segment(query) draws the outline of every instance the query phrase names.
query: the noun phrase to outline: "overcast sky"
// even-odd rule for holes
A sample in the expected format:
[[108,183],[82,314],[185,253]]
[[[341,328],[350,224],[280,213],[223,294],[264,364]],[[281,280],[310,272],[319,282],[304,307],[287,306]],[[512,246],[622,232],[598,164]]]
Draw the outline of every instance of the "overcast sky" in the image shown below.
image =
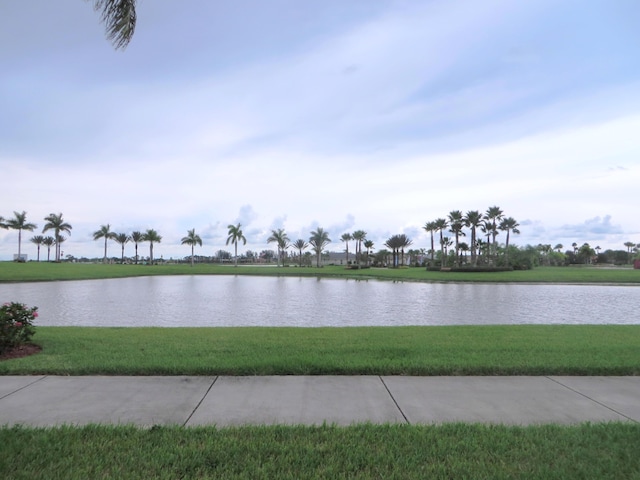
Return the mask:
[[[379,249],[391,234],[406,233],[416,248],[430,248],[424,224],[455,210],[481,210],[496,205],[519,222],[521,234],[511,240],[519,245],[588,243],[621,250],[625,241],[640,243],[640,28],[640,3],[636,0],[184,0],[140,0],[136,33],[127,50],[115,52],[91,3],[80,0],[25,0],[0,3],[0,214],[6,218],[23,209],[39,229],[23,236],[23,251],[34,259],[36,247],[27,240],[42,230],[44,215],[61,212],[74,229],[62,248],[66,255],[102,257],[103,244],[92,240],[92,233],[107,222],[116,233],[155,228],[164,238],[154,249],[155,257],[178,258],[191,253],[179,240],[193,227],[205,243],[197,252],[207,256],[226,248],[227,224],[241,222],[248,243],[239,250],[276,249],[265,242],[272,229],[284,228],[293,242],[321,225],[332,237],[330,250],[342,251],[341,235],[361,228]],[[0,259],[9,260],[17,250],[17,232],[0,230]],[[112,242],[109,253],[119,257],[120,247]]]

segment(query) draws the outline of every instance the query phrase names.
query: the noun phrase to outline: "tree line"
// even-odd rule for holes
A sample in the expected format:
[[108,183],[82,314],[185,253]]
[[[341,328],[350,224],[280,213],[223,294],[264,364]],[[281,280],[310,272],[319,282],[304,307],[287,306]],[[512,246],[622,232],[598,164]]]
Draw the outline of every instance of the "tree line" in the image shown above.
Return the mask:
[[[518,222],[512,217],[507,217],[499,206],[491,206],[483,214],[478,210],[471,210],[463,214],[460,210],[453,210],[446,216],[428,222],[422,227],[430,236],[430,249],[405,250],[414,243],[406,234],[391,235],[382,245],[390,250],[380,249],[375,256],[376,263],[397,267],[405,264],[405,252],[409,255],[411,265],[418,256],[429,266],[444,268],[469,264],[473,267],[481,265],[510,265],[509,254],[514,252],[510,244],[511,234],[520,234]],[[311,232],[308,239],[298,239],[292,242],[284,229],[273,229],[266,243],[274,243],[277,248],[277,264],[284,266],[288,249],[298,251],[299,265],[302,266],[303,252],[310,246],[316,258],[316,266],[320,267],[322,253],[332,241],[327,231],[319,227]],[[138,250],[139,244],[149,241],[149,262],[154,263],[153,246],[161,242],[162,236],[152,228],[143,232],[119,233],[111,230],[110,224],[104,224],[92,234],[94,240],[104,240],[104,262],[107,262],[108,241],[113,240],[121,246],[121,261],[125,261],[125,245],[133,242],[135,249],[134,261],[137,265],[139,259]],[[72,226],[64,220],[62,213],[51,213],[44,218],[43,234],[49,231],[54,235],[34,235],[29,241],[37,246],[37,258],[39,262],[41,245],[47,247],[47,261],[50,261],[50,249],[55,246],[55,262],[61,261],[61,245],[67,238],[63,234],[71,235]],[[591,248],[587,242],[580,246],[573,242],[572,249],[560,255],[563,245],[538,245],[535,249],[539,254],[539,264],[561,264],[567,261],[573,263],[576,258],[589,263],[600,254],[600,247]],[[350,242],[355,242],[353,246],[354,266],[370,266],[374,242],[368,239],[366,230],[342,233],[340,240],[345,244],[346,262],[350,266]],[[22,260],[22,231],[35,231],[38,225],[27,221],[26,212],[14,212],[13,218],[5,219],[0,216],[0,228],[18,230],[18,260]],[[247,240],[242,230],[242,224],[229,224],[226,245],[232,244],[235,250],[234,265],[238,263],[238,243],[246,244]],[[194,247],[203,245],[201,237],[191,228],[180,243],[191,247],[190,261],[193,266],[195,255]],[[629,263],[640,248],[640,244],[625,242]],[[504,246],[498,246],[497,237],[503,231],[506,235]],[[470,239],[468,243],[461,240],[468,235]]]

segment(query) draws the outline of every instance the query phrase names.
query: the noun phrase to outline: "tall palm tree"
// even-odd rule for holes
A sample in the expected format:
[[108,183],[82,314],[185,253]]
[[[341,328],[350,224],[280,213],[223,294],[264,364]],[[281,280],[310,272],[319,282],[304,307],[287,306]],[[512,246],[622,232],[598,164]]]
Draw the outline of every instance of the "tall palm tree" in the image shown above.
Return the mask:
[[399,266],[398,256],[398,252],[401,248],[402,242],[400,235],[392,235],[384,244],[385,246],[391,249],[392,253],[392,265],[394,269]]
[[492,254],[491,249],[492,251],[491,244],[491,238],[494,237],[495,239],[494,231],[494,227],[492,222],[486,219],[485,218],[482,222],[480,229],[487,238],[485,246],[485,261],[488,263],[490,260]]
[[55,239],[54,237],[48,236],[44,238],[42,244],[46,246],[47,248],[47,262],[51,261],[50,260],[50,248],[56,244]]
[[246,239],[241,229],[241,224],[239,223],[236,225],[231,225],[233,224],[228,225],[228,237],[226,241],[227,246],[231,241],[235,247],[235,255],[234,264],[237,268],[237,246],[239,241],[243,241],[243,245],[247,244],[246,243]]
[[455,254],[454,261],[456,266],[459,265],[459,236],[466,236],[462,230],[464,225],[462,212],[459,210],[454,210],[449,213],[448,217],[449,223],[449,231],[455,235]]
[[28,231],[32,231],[38,226],[33,223],[28,223],[26,220],[26,212],[24,211],[20,213],[14,211],[14,218],[7,219],[5,225],[11,229],[18,230],[19,234],[18,239],[18,260],[21,260],[21,233],[23,230]]
[[107,264],[107,241],[110,239],[114,239],[115,233],[110,230],[110,223],[105,225],[101,225],[100,229],[93,233],[93,239],[98,240],[104,238],[104,253],[103,262]]
[[121,246],[121,263],[125,264],[124,263],[124,256],[125,244],[129,242],[131,238],[128,234],[124,233],[113,234],[113,240],[120,244]]
[[54,234],[56,250],[55,253],[55,261],[60,262],[61,251],[60,246],[64,238],[60,241],[59,239],[61,233],[64,232],[71,234],[72,226],[64,221],[62,213],[57,214],[51,213],[43,219],[47,222],[43,227],[42,234],[49,230],[53,230]]
[[320,267],[320,261],[322,252],[327,245],[332,242],[328,235],[328,232],[324,231],[322,227],[318,227],[315,231],[310,232],[310,236],[309,243],[316,254],[317,267]]
[[491,229],[492,237],[492,254],[495,263],[495,257],[497,253],[496,237],[498,233],[498,222],[502,220],[504,217],[503,211],[497,206],[489,207],[485,213],[485,218],[492,223],[492,231]]
[[191,245],[191,265],[193,268],[194,262],[194,247],[197,245],[202,246],[202,240],[200,236],[195,233],[195,228],[188,231],[187,235],[180,240],[182,245]]
[[355,253],[356,257],[356,261],[360,266],[361,261],[361,257],[362,243],[366,238],[367,232],[362,230],[358,230],[353,232],[352,236],[356,243]]
[[67,240],[65,239],[67,238],[62,235],[58,235],[55,240],[56,247],[58,252],[59,261],[61,261],[62,254],[61,247],[62,243]]
[[353,236],[349,233],[344,233],[340,238],[341,241],[345,242],[346,248],[346,263],[348,266],[349,262],[349,241],[353,240]]
[[153,229],[147,229],[143,236],[143,241],[147,241],[150,242],[150,264],[153,265],[153,247],[154,243],[160,243],[162,239],[158,232]]
[[450,238],[445,236],[442,240],[442,247],[444,251],[444,257],[447,258],[448,256],[448,248],[452,246],[454,243]]
[[435,260],[434,237],[434,232],[438,230],[437,229],[436,222],[434,221],[430,221],[432,222],[427,222],[423,227],[423,229],[429,233],[430,233],[430,241],[431,247],[430,251],[431,255],[431,265],[433,265]]
[[477,229],[480,228],[482,220],[482,215],[478,210],[473,210],[466,213],[463,219],[464,225],[471,229],[471,242],[470,246],[472,267],[477,267]]
[[268,237],[267,242],[271,243],[275,242],[277,246],[278,252],[278,258],[282,263],[283,268],[284,266],[284,254],[286,250],[289,246],[289,239],[287,235],[283,229],[273,229],[270,237]]
[[134,34],[136,23],[136,0],[94,0],[94,8],[101,13],[101,19],[106,28],[106,35],[116,49],[124,49],[128,45]]
[[138,231],[133,231],[130,237],[132,242],[134,242],[135,248],[135,264],[139,263],[138,262],[138,244],[144,241],[144,234]]
[[369,259],[370,251],[373,247],[374,246],[374,242],[371,240],[365,240],[363,243],[363,244],[366,249],[366,265],[369,266]]
[[412,245],[413,241],[410,239],[404,234],[400,234],[399,237],[401,256],[401,265],[404,265],[404,249]]
[[555,250],[559,253],[561,253],[562,249],[564,248],[563,244],[559,243],[555,245],[554,250]]
[[501,220],[499,225],[499,229],[506,232],[505,257],[505,263],[508,267],[509,263],[508,251],[509,247],[510,233],[519,234],[520,232],[517,227],[519,226],[516,220],[512,217],[508,217]]
[[41,235],[35,235],[29,240],[33,243],[37,245],[37,260],[39,263],[40,259],[40,248],[44,241],[44,237]]
[[306,241],[302,239],[298,239],[293,243],[293,247],[297,249],[299,252],[299,266],[302,267],[302,254],[303,250],[307,248],[309,245]]
[[443,232],[448,226],[447,220],[443,218],[438,218],[434,223],[437,232],[438,230],[440,234],[441,256],[441,267],[446,267],[446,258],[444,250],[443,236]]

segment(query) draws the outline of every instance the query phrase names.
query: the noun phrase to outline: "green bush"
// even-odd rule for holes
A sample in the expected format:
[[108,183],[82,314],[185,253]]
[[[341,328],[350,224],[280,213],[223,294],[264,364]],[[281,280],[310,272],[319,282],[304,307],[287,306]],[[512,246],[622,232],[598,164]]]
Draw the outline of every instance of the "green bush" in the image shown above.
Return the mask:
[[0,306],[0,354],[9,349],[23,344],[28,342],[35,333],[35,328],[33,324],[34,319],[38,317],[37,307],[28,307],[24,304],[15,302],[8,302]]

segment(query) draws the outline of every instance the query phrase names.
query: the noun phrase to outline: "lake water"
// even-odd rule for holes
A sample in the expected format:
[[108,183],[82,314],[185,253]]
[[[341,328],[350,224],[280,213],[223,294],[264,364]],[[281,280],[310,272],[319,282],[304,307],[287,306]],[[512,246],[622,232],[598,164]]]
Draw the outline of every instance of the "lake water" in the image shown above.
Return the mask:
[[345,326],[456,325],[513,324],[640,324],[640,286],[481,284],[422,283],[318,278],[227,276],[158,276],[100,280],[6,284],[0,285],[0,301],[19,301],[39,308],[39,317],[36,324],[44,326],[176,326],[293,326],[300,327]]

